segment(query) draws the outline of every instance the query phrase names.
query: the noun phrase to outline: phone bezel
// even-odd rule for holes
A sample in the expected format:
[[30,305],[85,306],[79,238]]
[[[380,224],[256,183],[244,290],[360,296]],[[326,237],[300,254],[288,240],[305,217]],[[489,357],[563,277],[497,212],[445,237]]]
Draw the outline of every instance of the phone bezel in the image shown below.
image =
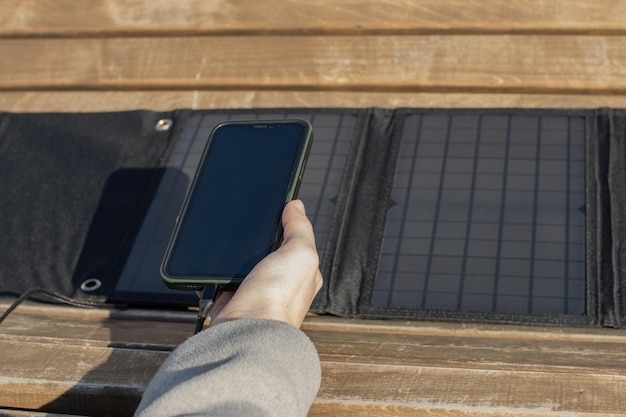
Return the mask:
[[[297,160],[291,175],[286,192],[284,204],[296,198],[298,193],[312,144],[313,136],[313,129],[311,123],[304,119],[283,119],[281,120],[254,120],[226,121],[219,124],[213,128],[207,141],[190,187],[185,197],[184,202],[179,213],[160,267],[160,274],[164,282],[169,288],[183,290],[198,290],[209,284],[236,286],[242,282],[245,276],[173,275],[167,268],[170,258],[178,240],[181,226],[192,198],[195,193],[199,176],[206,164],[206,157],[215,136],[219,129],[225,126],[236,125],[250,125],[258,127],[272,124],[270,128],[276,125],[297,123],[304,126],[303,140],[298,151]],[[282,238],[282,226],[279,222],[273,241],[271,252],[277,249]]]

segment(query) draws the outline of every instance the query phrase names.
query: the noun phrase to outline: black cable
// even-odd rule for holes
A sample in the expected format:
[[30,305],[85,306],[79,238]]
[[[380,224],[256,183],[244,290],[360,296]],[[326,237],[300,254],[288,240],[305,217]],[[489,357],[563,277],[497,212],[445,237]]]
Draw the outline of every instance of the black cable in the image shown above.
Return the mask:
[[[34,288],[25,292],[16,299],[5,311],[0,318],[0,324],[21,304],[30,297],[36,294],[41,294],[57,300],[69,305],[85,308],[95,308],[107,306],[102,302],[83,300],[77,300],[54,291],[47,290],[43,288]],[[208,285],[204,287],[199,303],[198,319],[194,333],[195,334],[199,333],[202,329],[209,312],[211,308],[214,304],[218,289],[218,285]]]
[[42,288],[35,288],[25,292],[16,299],[0,317],[0,324],[23,302],[35,294],[41,294],[57,300],[69,305],[86,308],[96,308],[105,306],[105,303],[94,301],[83,301],[74,299],[66,296],[54,291],[50,291]]
[[208,315],[209,311],[214,304],[218,289],[217,285],[212,284],[204,287],[202,294],[199,301],[198,321],[197,321],[194,333],[195,334],[199,333],[202,329],[205,321]]

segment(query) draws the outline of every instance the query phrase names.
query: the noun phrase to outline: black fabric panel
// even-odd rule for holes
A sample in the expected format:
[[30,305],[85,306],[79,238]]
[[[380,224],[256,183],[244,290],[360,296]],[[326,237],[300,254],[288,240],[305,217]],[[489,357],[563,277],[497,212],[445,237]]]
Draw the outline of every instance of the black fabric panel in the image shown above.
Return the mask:
[[0,207],[0,258],[0,295],[16,295],[34,287],[41,286],[74,296],[85,296],[77,288],[95,270],[102,271],[102,264],[107,272],[97,276],[103,283],[103,287],[92,295],[104,296],[114,287],[116,274],[132,244],[132,235],[135,231],[161,173],[159,169],[167,157],[175,130],[157,132],[154,127],[159,119],[172,119],[176,125],[184,119],[184,113],[157,113],[139,111],[133,112],[90,114],[0,114],[0,189],[3,195]]
[[361,307],[366,305],[377,268],[386,213],[388,207],[399,138],[397,133],[399,125],[397,121],[399,113],[392,110],[378,109],[371,109],[362,124],[362,128],[354,142],[351,158],[347,165],[352,174],[345,176],[340,194],[341,212],[335,214],[335,221],[331,230],[337,230],[336,247],[332,253],[325,255],[326,265],[322,265],[322,271],[326,273],[326,283],[313,310],[344,316],[354,316],[358,314]]
[[614,110],[611,113],[611,151],[608,177],[611,206],[612,252],[612,260],[614,284],[614,322],[608,323],[617,327],[623,327],[625,322],[626,302],[626,226],[625,218],[626,214],[626,148],[625,144],[626,138],[626,123],[624,111]]
[[[349,229],[352,233],[345,234],[349,240],[356,236],[353,243],[339,242],[343,249],[342,254],[345,269],[334,270],[341,276],[333,276],[332,280],[349,280],[360,285],[360,298],[356,311],[359,318],[398,318],[479,322],[541,324],[583,326],[601,323],[597,318],[599,314],[592,310],[585,316],[466,311],[426,310],[410,308],[376,307],[370,304],[368,294],[374,283],[375,274],[369,268],[376,269],[381,242],[370,241],[381,238],[382,234],[376,233],[380,225],[364,226],[368,221],[385,222],[385,211],[376,205],[382,201],[372,201],[370,188],[380,189],[384,195],[386,186],[391,186],[393,181],[387,182],[372,178],[365,173],[360,173],[358,179],[362,205],[352,207],[348,217],[356,218],[361,215],[362,224],[354,221],[354,227]],[[595,111],[534,109],[400,109],[395,111],[394,116],[403,120],[407,114],[452,114],[471,115],[490,114],[497,115],[564,116],[588,117],[588,121],[597,122]],[[588,203],[598,201],[599,210],[606,210],[606,202],[609,201],[605,171],[608,164],[602,158],[608,154],[604,148],[604,142],[598,139],[597,128],[592,128],[587,135],[588,145],[601,148],[593,151],[600,155],[598,160],[588,166],[587,175],[597,176],[590,188],[597,196],[588,199]],[[391,180],[394,172],[396,150],[391,151],[373,148],[368,163],[359,166],[369,172],[375,171]],[[594,271],[591,277],[602,277],[604,283],[608,281],[611,285],[604,284],[600,287],[604,297],[608,294],[612,298],[613,281],[612,275]],[[327,311],[335,314],[351,316],[355,311],[351,309],[344,310],[332,304]],[[594,263],[596,258],[600,259],[600,265],[607,266],[604,255],[607,251],[603,247],[593,251]],[[606,224],[599,221],[600,229],[593,232],[592,236],[610,236],[610,226],[606,229]],[[598,306],[604,310],[602,317],[614,317],[613,306],[599,303]],[[616,326],[616,321],[602,320],[603,325]],[[367,232],[361,234],[357,232],[358,227],[366,227]],[[364,211],[371,210],[370,214],[358,213],[358,206]],[[389,131],[378,136],[394,137]],[[603,126],[602,132],[610,136],[610,131]],[[610,223],[610,214],[601,218]],[[401,130],[402,123],[397,123],[397,128]],[[589,167],[593,167],[597,172],[590,172]],[[596,299],[597,294],[591,294],[590,298]],[[598,239],[594,238],[593,244],[598,244]],[[609,255],[608,266],[612,264]],[[386,164],[388,169],[380,168]],[[595,283],[587,287],[596,287]],[[363,243],[363,239],[371,239]],[[382,214],[377,217],[374,213]]]
[[[359,120],[350,147],[351,151],[344,169],[335,207],[332,217],[329,235],[320,265],[320,270],[324,279],[323,285],[314,300],[311,310],[316,313],[322,314],[329,313],[341,315],[335,308],[337,302],[341,303],[345,299],[350,300],[350,294],[353,284],[349,276],[344,278],[338,271],[344,259],[341,242],[346,241],[346,220],[348,216],[347,212],[352,200],[355,186],[358,180],[357,175],[358,171],[356,167],[360,166],[367,133],[367,122],[369,118],[369,111],[367,110],[359,116]],[[357,299],[352,304],[355,309]]]
[[588,294],[589,314],[595,318],[597,323],[606,326],[616,326],[619,321],[616,315],[615,296],[614,297],[615,285],[612,261],[613,244],[612,233],[611,198],[609,186],[609,162],[611,158],[611,117],[608,110],[598,110],[595,120],[591,120],[587,146],[587,278],[589,287]]
[[[604,245],[599,241],[603,228],[601,224],[602,217],[598,217],[602,211],[602,200],[601,193],[604,189],[602,180],[605,176],[601,171],[603,156],[606,152],[599,147],[599,125],[600,117],[595,111],[592,117],[587,117],[586,160],[586,208],[586,267],[587,289],[587,312],[598,324],[602,315],[602,307],[598,301],[604,285],[599,279],[604,275],[601,266],[603,264],[600,250]],[[601,124],[606,128],[608,124],[603,120]]]
[[345,258],[340,242],[344,242],[347,238],[346,222],[349,215],[348,212],[358,180],[358,171],[357,167],[361,165],[362,154],[365,150],[368,121],[370,117],[370,110],[365,110],[360,113],[350,148],[351,150],[343,172],[334,212],[332,216],[330,230],[323,256],[320,265],[320,270],[324,279],[323,285],[314,300],[311,311],[322,314],[329,313],[341,315],[342,308],[335,310],[337,303],[342,307],[345,300],[355,310],[358,299],[351,296],[359,281],[353,283],[350,275],[344,276],[339,271]]

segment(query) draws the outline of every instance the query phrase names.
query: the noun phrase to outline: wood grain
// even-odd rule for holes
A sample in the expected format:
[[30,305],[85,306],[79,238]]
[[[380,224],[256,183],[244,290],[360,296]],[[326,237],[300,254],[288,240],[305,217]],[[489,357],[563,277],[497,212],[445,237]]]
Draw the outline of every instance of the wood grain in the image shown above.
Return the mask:
[[340,336],[334,333],[306,332],[318,346],[318,351],[322,359],[329,362],[350,362],[383,364],[387,365],[430,366],[491,369],[495,370],[512,369],[527,371],[543,371],[555,373],[565,373],[592,374],[601,370],[612,375],[626,376],[626,357],[620,352],[615,352],[615,345],[608,343],[579,343],[564,346],[562,342],[554,341],[521,340],[509,341],[498,339],[463,337],[452,338],[448,336],[437,337],[433,336],[368,335],[353,333]]
[[[166,310],[161,314],[157,311],[151,316],[151,310],[139,310],[129,314],[123,311],[118,314],[113,310],[85,310],[56,306],[49,306],[41,308],[22,308],[8,318],[1,326],[0,341],[10,342],[39,343],[49,345],[72,345],[81,347],[122,348],[169,352],[193,334],[195,323],[195,314],[190,312],[188,322],[170,320]],[[72,314],[76,310],[87,314],[82,315]],[[48,314],[38,314],[47,309]],[[168,325],[162,326],[163,321]]]
[[204,90],[163,90],[161,91],[3,91],[0,95],[0,110],[15,112],[89,112],[146,109],[161,111],[176,109],[269,108],[294,107],[376,107],[395,108],[402,107],[435,108],[575,108],[626,107],[626,95],[586,94],[544,94],[472,93],[432,93],[324,91],[301,91],[232,90],[228,91]]
[[56,344],[0,341],[0,349],[3,353],[0,359],[0,368],[2,375],[0,382],[0,404],[5,407],[25,409],[41,409],[45,411],[94,416],[121,415],[131,415],[138,404],[145,387],[168,354],[163,352],[77,346],[71,344],[61,345]]
[[580,375],[575,373],[560,375],[547,372],[502,371],[476,369],[462,370],[438,367],[417,367],[322,363],[322,386],[318,398],[340,399],[345,401],[412,405],[416,408],[428,407],[496,410],[500,408],[509,409],[517,406],[523,410],[537,410],[545,412],[581,412],[619,415],[624,413],[624,391],[626,387],[626,379],[622,376],[600,375]]
[[501,36],[437,36],[247,37],[216,37],[100,39],[36,39],[0,40],[0,90],[204,90],[240,90],[244,89],[377,92],[501,93],[552,94],[626,94],[626,37],[578,36],[554,36],[550,37],[505,35]]
[[623,414],[587,413],[561,413],[552,411],[547,407],[536,409],[527,409],[519,407],[502,407],[495,409],[480,407],[473,408],[462,405],[455,407],[438,406],[437,404],[416,408],[400,404],[384,404],[348,401],[323,401],[312,404],[308,417],[330,417],[334,416],[349,417],[474,417],[565,417],[573,416],[578,417],[601,417],[618,416]]
[[[340,362],[376,363],[389,365],[430,366],[494,369],[547,370],[558,373],[568,373],[575,369],[579,374],[592,373],[600,369],[612,375],[626,375],[626,357],[621,350],[626,348],[626,340],[621,332],[594,335],[579,332],[565,333],[559,336],[539,330],[509,329],[497,327],[492,330],[482,330],[478,325],[464,331],[457,326],[444,327],[390,326],[386,323],[378,326],[347,326],[338,321],[336,326],[320,325],[308,319],[303,329],[314,342],[323,361]],[[169,352],[191,335],[193,325],[184,323],[173,323],[165,327],[145,320],[89,320],[67,317],[61,319],[46,317],[35,320],[33,315],[17,314],[4,323],[0,341],[19,343],[87,347],[109,347]]]
[[350,34],[379,33],[393,34],[422,33],[584,33],[589,34],[626,33],[626,3],[606,0],[590,2],[585,0],[389,0],[383,2],[374,0],[321,0],[306,3],[296,0],[272,0],[261,2],[253,0],[224,0],[216,1],[188,0],[170,1],[126,0],[94,0],[87,2],[77,2],[70,0],[5,0],[0,5],[0,37],[34,36],[42,37],[167,35],[252,33],[261,34],[294,34],[331,33]]
[[[310,415],[400,415],[471,416],[490,415],[545,416],[569,413],[623,415],[626,398],[626,334],[620,330],[560,328],[406,321],[369,321],[309,316],[302,327],[320,353],[323,372],[322,387]],[[84,310],[85,315],[63,314],[75,308],[30,305],[6,319],[0,335],[0,373],[0,402],[1,406],[34,409],[53,403],[55,412],[92,414],[105,397],[108,404],[115,407],[117,415],[131,415],[148,381],[171,350],[191,333],[191,323],[177,323],[159,320],[160,311],[131,313]]]
[[42,412],[28,411],[17,410],[13,410],[2,408],[0,408],[0,416],[3,417],[77,417],[76,415],[72,416],[66,414],[62,414],[54,413],[54,414]]

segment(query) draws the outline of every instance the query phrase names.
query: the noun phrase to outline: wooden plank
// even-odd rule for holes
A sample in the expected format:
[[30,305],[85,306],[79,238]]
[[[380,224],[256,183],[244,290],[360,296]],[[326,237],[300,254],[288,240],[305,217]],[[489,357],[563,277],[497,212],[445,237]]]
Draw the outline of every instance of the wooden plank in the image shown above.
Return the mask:
[[0,341],[0,349],[3,353],[0,359],[0,403],[5,407],[27,409],[40,409],[46,411],[95,416],[120,415],[131,415],[138,403],[145,387],[168,354],[165,352],[36,343]]
[[395,92],[570,94],[626,94],[626,37],[578,36],[437,36],[247,37],[130,38],[126,39],[38,39],[0,40],[0,90],[182,90],[251,90]]
[[[106,343],[135,342],[140,340],[175,346],[189,336],[195,324],[195,312],[174,311],[159,309],[81,309],[60,305],[25,302],[2,323],[0,337],[18,336],[53,337],[87,340],[90,345],[102,346]],[[366,340],[372,335],[384,338],[388,336],[409,337],[417,343],[425,337],[478,340],[511,344],[517,343],[521,346],[534,346],[545,341],[564,347],[581,344],[609,345],[618,352],[626,351],[626,330],[596,327],[584,328],[473,323],[400,320],[373,320],[351,319],[328,316],[307,315],[301,329],[312,335],[318,335],[322,338],[334,334],[345,340]],[[5,309],[10,303],[0,301],[0,310]]]
[[406,107],[429,108],[593,108],[607,107],[622,108],[626,107],[626,95],[584,94],[518,94],[496,93],[491,94],[479,93],[435,93],[316,91],[276,91],[248,90],[218,91],[214,90],[174,91],[5,91],[0,94],[0,111],[21,112],[94,112],[145,109],[164,111],[183,108],[198,109],[242,108],[321,107],[380,107],[391,108]]
[[[311,318],[305,325],[323,359],[324,379],[323,386],[328,392],[321,391],[309,415],[436,416],[541,416],[567,415],[570,411],[563,404],[576,402],[576,415],[623,415],[619,404],[624,401],[619,390],[613,392],[617,398],[603,398],[605,390],[612,391],[614,386],[601,378],[617,375],[620,382],[624,376],[624,331],[608,329],[583,329],[441,323],[394,322],[393,326],[381,321],[343,320],[339,323],[321,318]],[[599,385],[594,388],[604,393],[598,397],[590,389],[593,385],[583,377],[588,373],[593,377],[601,375]],[[369,363],[360,376],[348,376],[352,371],[341,368],[343,362],[347,367]],[[585,385],[578,395],[573,391],[567,391],[576,384]],[[352,395],[341,390],[355,385],[360,387]],[[325,333],[334,331],[340,336],[334,340]],[[577,402],[588,400],[594,404],[580,407]],[[361,389],[371,384],[371,397]],[[607,408],[603,410],[594,401],[604,401]],[[541,376],[533,381],[523,376]],[[569,379],[573,374],[579,379],[575,383]],[[607,360],[604,364],[594,363],[596,359]]]
[[575,413],[580,412],[619,415],[626,413],[626,377],[609,375],[556,374],[548,372],[528,372],[517,370],[495,370],[442,368],[330,363],[324,362],[322,366],[322,386],[317,399],[331,401],[335,400],[358,403],[370,403],[412,406],[417,409],[428,408],[479,410],[527,411],[536,410],[544,412]]
[[147,0],[94,0],[87,2],[77,2],[70,0],[5,0],[0,5],[0,36],[74,36],[191,34],[264,33],[344,33],[530,33],[624,33],[626,29],[626,3],[606,0],[592,2],[585,0],[396,0],[381,2],[374,0],[321,0],[306,3],[296,0],[273,0],[261,2],[253,0],[225,0],[208,2],[200,0],[161,1],[156,4]]
[[80,417],[82,416],[64,414],[40,412],[30,411],[14,410],[0,408],[0,416],[3,417]]
[[455,406],[449,405],[425,404],[419,407],[391,403],[383,404],[373,402],[359,401],[319,400],[311,406],[308,417],[327,417],[331,416],[352,417],[472,417],[592,417],[603,417],[618,416],[623,414],[587,413],[576,412],[576,413],[552,411],[549,407],[543,407],[532,409],[526,409],[522,407],[502,407],[498,408],[476,407],[468,407],[462,404]]
[[[62,304],[53,304],[41,303],[27,300],[20,304],[13,314],[25,314],[39,316],[74,318],[97,320],[104,319],[137,320],[165,321],[175,323],[194,323],[197,316],[197,309],[183,310],[128,308],[114,307],[114,306],[99,308],[79,308]],[[9,298],[0,299],[0,309],[7,309],[12,303],[13,299]]]
[[177,346],[193,334],[194,324],[166,322],[166,325],[156,321],[136,320],[88,320],[70,317],[40,317],[22,314],[13,314],[2,324],[0,336],[0,340],[16,342],[82,346],[91,347],[110,347],[165,351],[171,351]]
[[306,318],[302,327],[305,331],[326,331],[386,334],[413,335],[427,335],[459,337],[471,336],[477,338],[518,339],[530,339],[559,341],[563,343],[572,342],[626,343],[626,329],[620,329],[596,327],[569,327],[476,323],[441,321],[393,320],[372,320],[341,318],[323,315],[319,316],[314,315]]
[[624,343],[568,343],[564,345],[562,341],[508,339],[449,336],[415,336],[388,334],[373,334],[351,333],[344,334],[308,331],[307,333],[314,342],[323,361],[328,362],[350,362],[413,366],[438,366],[443,367],[492,369],[496,370],[509,369],[563,373],[593,374],[600,371],[608,374],[626,376],[626,356],[623,352]]
[[[414,409],[465,410],[477,412],[481,410],[520,411],[610,413],[623,416],[626,394],[626,377],[597,371],[593,373],[568,372],[556,373],[549,370],[495,369],[408,365],[362,364],[356,358],[353,362],[322,361],[323,379],[317,403],[361,407],[369,404],[373,407],[396,406]],[[0,359],[3,377],[0,381],[0,403],[7,407],[36,408],[58,412],[92,415],[110,415],[114,409],[117,415],[130,415],[140,399],[141,393],[167,353],[103,348],[3,342],[0,347],[6,360]]]
[[[165,346],[163,350],[170,350],[189,336],[195,324],[195,312],[174,311],[159,309],[82,309],[60,305],[25,302],[2,323],[0,337],[29,337],[47,339],[60,338],[86,341],[81,345],[98,346],[108,346],[112,343],[135,343],[139,340]],[[610,346],[615,352],[626,352],[626,330],[596,327],[584,328],[473,323],[402,320],[373,320],[351,319],[328,316],[308,315],[301,329],[316,339],[323,340],[330,334],[343,341],[366,340],[380,337],[384,343],[387,337],[407,338],[408,343],[418,343],[425,338],[447,338],[451,340],[475,340],[482,345],[486,340],[488,345],[496,343],[507,345],[531,346],[540,350],[543,342],[552,343],[566,350],[571,346],[602,345]],[[4,300],[0,305],[1,311],[10,304]],[[594,352],[600,347],[593,347]]]
[[[613,334],[593,334],[568,333],[544,338],[539,331],[507,330],[496,327],[493,331],[482,330],[477,326],[467,330],[460,329],[458,324],[447,329],[422,327],[403,328],[391,323],[375,326],[369,331],[363,326],[345,326],[340,323],[336,326],[320,326],[307,320],[303,329],[314,342],[323,361],[338,362],[378,363],[392,365],[433,366],[492,369],[549,370],[553,372],[570,372],[575,368],[578,373],[595,373],[599,368],[603,372],[618,375],[626,375],[626,336],[623,331]],[[140,320],[87,320],[69,317],[61,319],[18,314],[10,317],[2,326],[1,341],[30,344],[41,343],[52,345],[94,347],[109,347],[161,351],[168,352],[191,336],[192,326],[178,323],[159,323]]]
[[[311,416],[334,415],[414,415],[479,416],[483,412],[501,413],[496,415],[554,415],[559,413],[576,412],[620,415],[626,396],[626,335],[624,331],[597,328],[585,329],[403,321],[377,321],[351,320],[328,317],[308,317],[303,328],[317,346],[323,366],[322,390],[311,411]],[[118,415],[130,415],[149,380],[172,348],[187,337],[187,324],[162,321],[129,320],[122,318],[102,318],[103,311],[81,310],[87,315],[65,314],[68,308],[55,306],[26,306],[27,314],[17,311],[4,322],[0,339],[0,374],[0,402],[3,406],[36,409],[43,406],[50,411],[93,415],[105,399]]]
[[[179,311],[148,309],[121,309],[109,308],[85,309],[60,305],[26,302],[18,307],[0,326],[0,340],[13,341],[36,342],[65,345],[111,347],[121,347],[137,349],[170,351],[192,334],[195,327],[197,313],[192,311]],[[5,300],[0,302],[0,311],[4,311],[11,303]]]

